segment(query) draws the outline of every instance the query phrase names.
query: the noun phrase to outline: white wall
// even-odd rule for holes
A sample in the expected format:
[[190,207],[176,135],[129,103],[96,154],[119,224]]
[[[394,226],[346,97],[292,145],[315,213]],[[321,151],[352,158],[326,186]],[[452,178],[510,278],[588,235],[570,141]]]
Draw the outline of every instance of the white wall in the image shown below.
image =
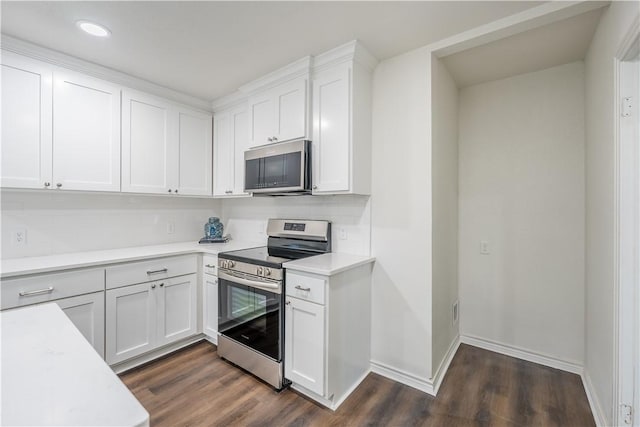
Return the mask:
[[432,192],[433,196],[432,229],[433,236],[432,245],[432,315],[433,329],[432,370],[434,376],[446,355],[447,351],[458,334],[458,323],[453,323],[452,307],[458,296],[458,89],[450,73],[438,58],[432,57],[432,81]]
[[[221,212],[218,200],[157,196],[134,196],[119,194],[56,192],[2,191],[1,219],[2,259],[124,247],[148,245],[197,240],[204,235],[204,224],[210,216],[219,216]],[[27,246],[17,246],[11,242],[12,233],[19,229],[27,229]],[[173,234],[166,233],[168,222],[174,222],[175,230]]]
[[[584,308],[584,190],[584,67],[581,61],[545,70],[463,88],[460,93],[459,144],[460,226],[459,261],[461,334],[517,348],[581,366],[583,362]],[[481,240],[488,241],[490,254],[479,254]]]
[[586,115],[586,260],[585,375],[592,388],[592,396],[603,410],[606,424],[610,426],[613,420],[614,378],[614,306],[615,247],[614,235],[615,229],[614,206],[615,149],[614,144],[614,68],[613,59],[621,42],[639,13],[638,2],[613,2],[602,17],[585,59]]
[[[230,233],[234,239],[250,242],[255,242],[259,245],[266,244],[267,239],[266,230],[267,219],[272,218],[309,219],[332,220],[332,251],[366,255],[370,254],[370,229],[371,225],[370,196],[356,196],[340,195],[338,196],[260,197],[232,199],[226,199],[222,201],[222,217],[225,228],[225,234]],[[340,229],[346,233],[346,239],[340,238]]]
[[376,258],[373,274],[372,315],[372,358],[374,366],[382,366],[416,381],[427,381],[431,376],[431,197],[430,98],[430,55],[427,49],[419,49],[381,62],[375,70],[373,85],[373,128],[372,225],[372,253]]

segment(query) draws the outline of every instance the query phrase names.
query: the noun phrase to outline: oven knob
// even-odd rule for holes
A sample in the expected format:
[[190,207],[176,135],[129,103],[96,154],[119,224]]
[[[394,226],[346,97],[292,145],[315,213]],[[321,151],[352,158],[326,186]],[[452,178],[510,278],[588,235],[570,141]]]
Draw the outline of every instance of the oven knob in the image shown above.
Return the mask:
[[264,275],[266,276],[270,276],[271,274],[271,270],[269,268],[265,268],[264,271]]
[[228,261],[226,260],[222,260],[221,263],[221,267],[223,268],[227,268],[228,264]]
[[257,275],[262,276],[263,274],[263,269],[264,271],[263,267],[257,267]]
[[233,268],[235,266],[235,262],[231,260],[229,260],[227,264],[228,265],[227,268]]

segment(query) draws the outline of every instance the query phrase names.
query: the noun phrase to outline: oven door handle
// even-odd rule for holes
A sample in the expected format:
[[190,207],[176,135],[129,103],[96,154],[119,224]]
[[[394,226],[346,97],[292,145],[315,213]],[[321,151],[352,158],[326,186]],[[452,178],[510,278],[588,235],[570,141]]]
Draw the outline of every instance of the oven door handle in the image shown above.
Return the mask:
[[226,280],[244,285],[261,289],[277,293],[281,293],[281,288],[280,284],[252,280],[247,278],[223,271],[219,270],[218,274],[218,278]]

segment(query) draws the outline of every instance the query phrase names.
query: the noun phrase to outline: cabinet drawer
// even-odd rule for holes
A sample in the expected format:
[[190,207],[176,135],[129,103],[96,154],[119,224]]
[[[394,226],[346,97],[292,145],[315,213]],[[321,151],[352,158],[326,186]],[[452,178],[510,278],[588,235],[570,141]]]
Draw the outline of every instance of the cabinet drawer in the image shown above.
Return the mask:
[[5,309],[50,301],[73,296],[104,290],[104,269],[92,269],[43,275],[3,280],[0,285],[1,299],[1,308]]
[[213,275],[217,276],[217,256],[215,255],[203,255],[203,273]]
[[197,273],[197,263],[195,254],[186,256],[161,258],[145,261],[130,263],[106,268],[106,288],[111,289],[129,285],[188,274]]
[[300,273],[287,271],[286,274],[286,295],[324,305],[325,303],[325,286],[326,280],[320,276],[313,276]]

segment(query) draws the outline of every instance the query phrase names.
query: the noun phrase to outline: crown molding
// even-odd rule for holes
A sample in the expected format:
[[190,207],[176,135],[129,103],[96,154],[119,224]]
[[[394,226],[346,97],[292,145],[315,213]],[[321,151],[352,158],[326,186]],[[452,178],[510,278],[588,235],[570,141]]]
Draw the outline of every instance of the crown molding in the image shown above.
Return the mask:
[[213,112],[216,112],[239,106],[248,101],[248,98],[246,94],[239,91],[236,91],[232,93],[216,99],[212,101],[210,107]]
[[68,69],[130,88],[153,94],[195,108],[211,113],[211,103],[203,99],[197,98],[128,74],[75,57],[3,34],[0,39],[0,50],[11,52],[50,64],[59,67]]
[[360,41],[356,40],[352,40],[342,45],[313,57],[313,71],[316,72],[347,61],[353,61],[363,66],[371,73],[378,63],[377,58],[373,55],[364,47]]
[[259,78],[240,87],[239,91],[246,94],[252,93],[261,90],[269,89],[294,78],[305,76],[309,77],[311,68],[312,56],[307,56],[300,59]]

